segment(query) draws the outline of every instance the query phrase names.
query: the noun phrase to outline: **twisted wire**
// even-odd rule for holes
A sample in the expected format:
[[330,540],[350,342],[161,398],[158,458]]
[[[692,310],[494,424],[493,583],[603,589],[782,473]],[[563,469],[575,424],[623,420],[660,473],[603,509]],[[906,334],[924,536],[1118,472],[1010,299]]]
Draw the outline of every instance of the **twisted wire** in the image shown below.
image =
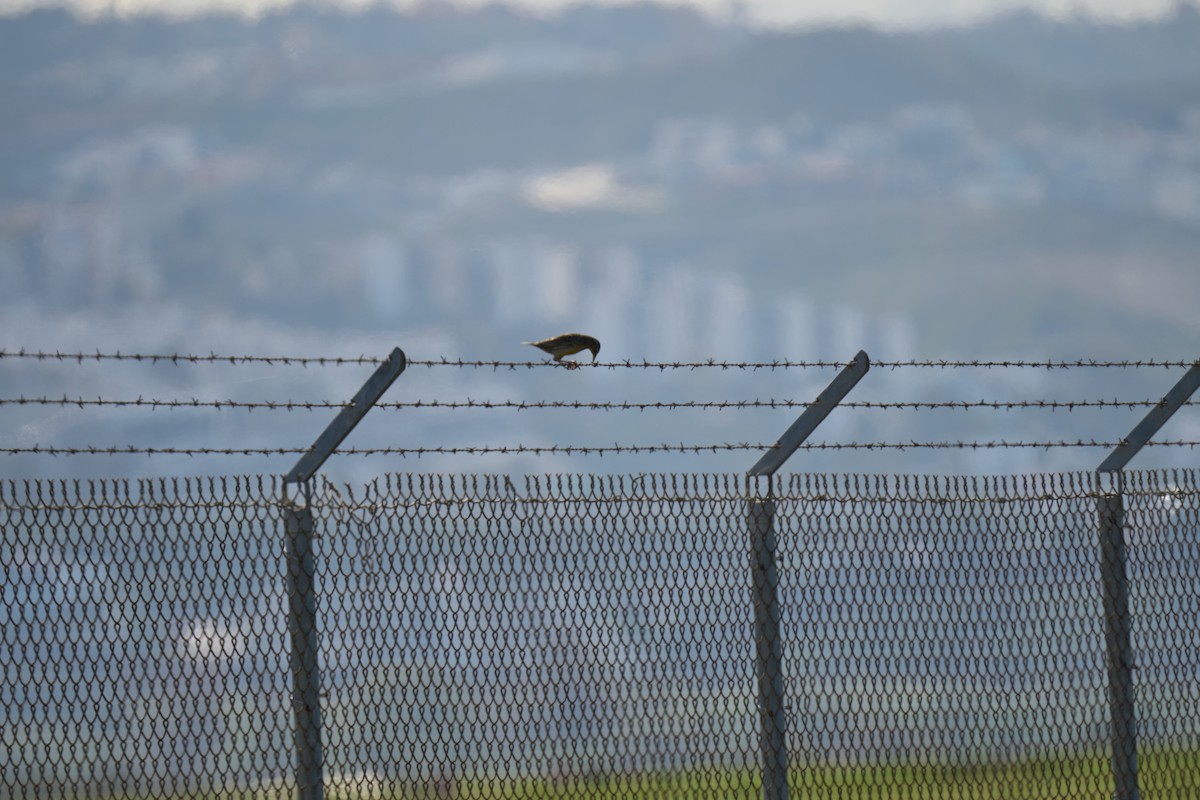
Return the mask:
[[[469,399],[461,401],[434,400],[382,401],[375,404],[376,408],[405,409],[507,409],[516,410],[559,409],[611,411],[757,409],[798,409],[814,405],[811,401],[764,399],[733,401],[674,401],[632,402],[479,400]],[[17,405],[36,405],[88,407],[130,407],[155,409],[276,410],[283,411],[341,409],[352,404],[348,402],[324,401],[254,401],[181,399],[124,399],[64,397],[49,396],[0,398],[0,406]],[[842,408],[908,410],[954,409],[959,410],[981,409],[1000,410],[1035,409],[1072,411],[1095,408],[1116,408],[1129,409],[1157,407],[1161,400],[1097,400],[945,401],[844,401],[838,405]],[[1184,405],[1200,405],[1200,400],[1189,400]]]
[[[383,358],[362,355],[354,357],[312,357],[275,355],[165,354],[41,351],[20,349],[15,351],[0,350],[0,359],[25,359],[83,363],[87,361],[128,361],[148,363],[167,363],[176,365],[209,363],[320,366],[377,365]],[[667,370],[708,368],[750,370],[845,367],[850,362],[831,360],[718,361],[713,359],[701,361],[649,361],[579,362],[571,364],[542,360],[537,361],[473,360],[442,358],[435,359],[411,359],[408,366],[507,369],[555,367],[606,369],[631,368]],[[1046,369],[1093,368],[1188,368],[1200,361],[1143,359],[1133,360],[1107,360],[1087,359],[1065,360],[901,360],[872,362],[876,368],[1023,368]]]
[[1074,360],[912,360],[878,361],[872,362],[873,367],[894,369],[908,367],[925,368],[1030,368],[1047,370],[1077,368],[1189,368],[1200,364],[1200,360],[1157,360],[1153,359],[1125,360],[1076,359]]
[[299,357],[285,356],[198,354],[150,354],[113,352],[105,353],[98,351],[92,353],[52,351],[29,351],[22,349],[15,351],[0,350],[0,359],[22,359],[44,361],[74,362],[80,364],[91,361],[128,361],[157,364],[166,363],[176,365],[209,363],[336,366],[353,365],[377,365],[384,360],[374,356],[340,357]]
[[[777,448],[776,444],[746,443],[679,444],[662,444],[594,446],[578,445],[445,446],[406,448],[402,447],[352,448],[339,449],[337,454],[371,456],[379,455],[416,456],[431,455],[544,454],[581,455],[631,454],[666,452],[695,453],[746,450],[768,450]],[[1125,442],[1088,440],[1062,441],[958,441],[858,442],[838,443],[822,442],[801,444],[798,449],[819,451],[832,450],[904,450],[929,449],[941,450],[1022,449],[1115,448]],[[0,454],[14,455],[35,454],[55,456],[64,455],[183,455],[187,456],[208,455],[247,456],[297,455],[309,452],[303,448],[195,448],[116,446],[61,447],[34,445],[29,447],[0,448]],[[1146,447],[1173,447],[1193,449],[1200,445],[1200,441],[1148,441]]]

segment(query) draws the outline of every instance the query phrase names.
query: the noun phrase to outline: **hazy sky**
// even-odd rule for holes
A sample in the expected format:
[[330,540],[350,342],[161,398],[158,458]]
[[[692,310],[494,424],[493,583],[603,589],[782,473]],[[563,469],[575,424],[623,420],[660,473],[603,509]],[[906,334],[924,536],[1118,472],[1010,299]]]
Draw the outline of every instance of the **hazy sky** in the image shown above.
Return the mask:
[[[1056,16],[1084,12],[1106,19],[1125,19],[1160,15],[1176,5],[1176,0],[671,0],[675,3],[693,5],[722,15],[739,4],[751,20],[769,26],[815,23],[851,19],[892,26],[961,23],[1013,8],[1035,8]],[[11,11],[38,5],[68,5],[91,12],[115,9],[122,13],[152,9],[183,13],[205,8],[216,8],[251,13],[289,4],[293,0],[56,0],[0,0],[0,10]],[[574,0],[509,0],[514,4],[541,11],[551,11],[571,4]],[[480,5],[488,0],[455,0],[461,5]],[[422,0],[390,0],[400,6],[411,6]],[[375,0],[339,0],[346,5],[361,5]],[[600,0],[604,2],[627,2],[623,0]]]

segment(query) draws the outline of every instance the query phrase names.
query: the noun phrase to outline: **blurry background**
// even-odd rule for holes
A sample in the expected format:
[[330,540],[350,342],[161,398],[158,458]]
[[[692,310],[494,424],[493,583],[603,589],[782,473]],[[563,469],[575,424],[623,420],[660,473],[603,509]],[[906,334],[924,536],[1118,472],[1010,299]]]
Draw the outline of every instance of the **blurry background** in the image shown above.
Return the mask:
[[[847,360],[863,348],[875,359],[1192,360],[1200,357],[1200,13],[1197,2],[1001,2],[717,0],[673,5],[205,2],[78,2],[68,7],[0,1],[0,448],[307,448],[335,411],[157,408],[20,401],[347,401],[373,366],[29,360],[14,351],[380,357],[399,345],[414,359],[543,360],[520,342],[578,329],[602,339],[601,361]],[[323,471],[339,492],[321,496],[319,596],[330,782],[370,781],[512,768],[553,779],[592,768],[645,775],[754,753],[744,521],[736,480],[634,475],[640,471],[745,471],[761,454],[752,449],[691,454],[335,456]],[[258,480],[184,483],[179,476],[287,472],[297,457],[0,454],[0,693],[3,784],[55,796],[129,796],[139,780],[267,787],[291,771],[284,587],[276,506],[258,503]],[[965,765],[968,777],[1010,786],[1108,775],[1073,758],[1106,737],[1093,504],[1074,479],[797,478],[779,512],[781,596],[796,763],[865,764],[869,773],[832,772],[836,793],[926,779],[902,764]],[[1142,761],[1147,790],[1194,765],[1199,734],[1186,712],[1200,673],[1193,472],[1151,479],[1129,500],[1140,736],[1188,755]],[[374,409],[346,447],[540,447],[774,442],[800,410]],[[410,366],[385,401],[811,401],[836,370],[505,369]],[[813,438],[833,443],[1116,441],[1146,413],[1145,407],[1005,410],[838,408]],[[1157,400],[1184,369],[874,368],[849,399],[887,402]],[[1000,473],[1095,468],[1105,447],[800,451],[785,471]],[[434,492],[385,472],[625,472],[619,480],[428,481]],[[1200,408],[1184,407],[1157,438],[1200,442]],[[1132,466],[1195,465],[1196,450],[1148,447]],[[61,487],[9,478],[110,476],[162,478]],[[513,486],[511,502],[477,503],[474,486]],[[1035,756],[1011,782],[985,764]],[[522,497],[561,497],[563,488],[590,501],[526,505]],[[923,502],[863,501],[896,486]],[[623,768],[613,752],[647,755]]]
[[[398,345],[412,358],[539,359],[522,341],[578,329],[601,338],[601,361],[848,359],[861,347],[874,358],[1189,359],[1200,356],[1200,5],[1151,3],[795,3],[772,0],[661,5],[525,2],[519,5],[194,2],[0,3],[0,349],[380,357]],[[798,411],[447,411],[378,409],[346,446],[459,446],[773,442]],[[385,400],[812,400],[834,371],[480,370],[412,367]],[[372,368],[42,362],[0,358],[0,396],[345,401]],[[22,405],[0,405],[0,446],[307,447],[333,411],[198,410]],[[1157,400],[1183,370],[906,370],[874,370],[851,400]],[[818,431],[817,441],[1116,440],[1146,410],[896,411],[841,409]],[[712,454],[590,457],[509,455],[331,460],[328,475],[357,481],[391,470],[518,471],[745,470],[757,451]],[[992,471],[1094,468],[1104,449],[801,452],[789,468],[867,471]],[[58,457],[3,455],[3,476],[144,475],[286,471],[295,458]],[[1185,407],[1157,438],[1200,440],[1200,413]],[[1194,450],[1148,449],[1133,466],[1194,464]]]

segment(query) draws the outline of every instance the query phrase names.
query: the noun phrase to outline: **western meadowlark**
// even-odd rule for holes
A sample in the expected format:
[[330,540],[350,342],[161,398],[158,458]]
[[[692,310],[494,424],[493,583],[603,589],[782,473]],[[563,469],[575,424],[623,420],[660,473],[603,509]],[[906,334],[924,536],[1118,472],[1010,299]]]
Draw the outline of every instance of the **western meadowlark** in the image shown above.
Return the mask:
[[[594,362],[601,348],[599,340],[591,336],[578,333],[566,333],[542,340],[522,343],[537,347],[552,356],[555,362],[560,362],[566,356],[571,355],[587,350],[591,352]],[[567,368],[574,368],[578,365],[568,361]]]

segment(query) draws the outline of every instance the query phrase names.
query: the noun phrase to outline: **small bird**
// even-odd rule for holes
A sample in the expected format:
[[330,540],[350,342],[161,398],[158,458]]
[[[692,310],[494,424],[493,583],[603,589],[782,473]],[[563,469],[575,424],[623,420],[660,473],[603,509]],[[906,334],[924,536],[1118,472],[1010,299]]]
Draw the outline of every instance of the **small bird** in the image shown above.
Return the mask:
[[[522,343],[534,346],[553,356],[554,362],[559,362],[566,356],[575,354],[587,349],[591,352],[594,362],[601,348],[599,340],[591,336],[578,333],[565,333],[544,340]],[[577,364],[569,362],[566,366],[570,368],[577,368]]]

